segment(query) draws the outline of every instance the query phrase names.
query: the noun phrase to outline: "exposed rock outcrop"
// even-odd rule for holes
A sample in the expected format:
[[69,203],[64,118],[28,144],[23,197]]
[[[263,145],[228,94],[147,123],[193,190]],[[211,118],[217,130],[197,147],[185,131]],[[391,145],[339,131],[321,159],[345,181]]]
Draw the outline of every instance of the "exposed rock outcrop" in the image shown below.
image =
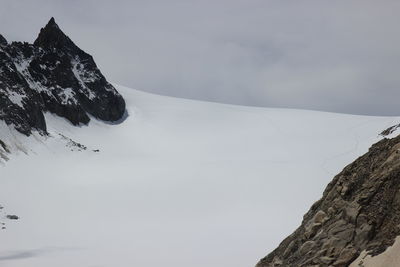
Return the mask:
[[281,243],[278,247],[267,256],[259,261],[256,267],[279,266],[347,266],[364,250],[373,255],[379,254],[394,243],[396,236],[400,235],[400,136],[392,139],[384,139],[372,146],[367,153],[349,165],[331,181],[325,190],[321,199],[312,205],[311,209],[305,214],[301,226]]
[[3,161],[7,161],[8,159],[7,153],[8,154],[10,153],[10,151],[7,145],[1,140],[0,141],[0,162]]
[[396,124],[398,125],[394,125],[386,129],[380,133],[380,135],[385,137],[390,135],[396,131],[400,126],[400,124]]
[[32,130],[37,130],[46,134],[46,123],[42,112],[51,112],[67,119],[74,125],[83,124],[88,124],[90,120],[89,114],[96,118],[106,121],[116,121],[122,118],[125,112],[125,103],[123,98],[105,78],[97,67],[92,57],[75,45],[60,29],[53,17],[41,31],[33,44],[14,42],[9,44],[4,37],[0,35],[0,120],[4,120],[8,125],[12,125],[20,132],[29,136]]

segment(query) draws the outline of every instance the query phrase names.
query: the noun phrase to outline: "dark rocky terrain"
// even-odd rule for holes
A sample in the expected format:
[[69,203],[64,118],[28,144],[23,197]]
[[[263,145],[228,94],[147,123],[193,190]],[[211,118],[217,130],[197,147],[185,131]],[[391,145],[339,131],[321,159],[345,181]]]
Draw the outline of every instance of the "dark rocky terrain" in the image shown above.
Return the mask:
[[312,205],[310,209],[304,216],[301,226],[285,239],[277,248],[259,262],[256,267],[281,266],[347,266],[365,249],[371,255],[377,255],[393,244],[396,236],[400,235],[400,136],[392,139],[384,139],[372,146],[367,153],[349,165],[331,181],[325,190],[321,199]]
[[8,43],[4,37],[0,35],[0,119],[11,125],[20,132],[29,136],[33,130],[46,135],[46,123],[43,112],[50,112],[67,119],[74,125],[88,124],[90,120],[89,115],[104,121],[116,121],[121,119],[125,112],[125,103],[123,98],[105,78],[97,67],[92,57],[74,44],[60,29],[53,18],[42,29],[33,44],[18,42]]

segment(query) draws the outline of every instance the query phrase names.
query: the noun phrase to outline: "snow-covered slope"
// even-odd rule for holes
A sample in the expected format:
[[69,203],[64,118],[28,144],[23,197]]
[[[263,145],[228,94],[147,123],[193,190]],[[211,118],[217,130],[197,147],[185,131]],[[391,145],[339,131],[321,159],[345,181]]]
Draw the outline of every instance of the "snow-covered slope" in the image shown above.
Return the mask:
[[12,267],[37,266],[45,267],[134,266],[147,267],[164,266],[217,267],[252,266],[300,224],[302,216],[321,195],[324,187],[344,166],[366,151],[370,145],[379,139],[378,134],[386,128],[397,123],[400,118],[388,117],[368,117],[299,110],[244,107],[186,100],[154,95],[122,87],[115,86],[125,99],[129,116],[123,123],[112,125],[94,120],[89,126],[75,127],[63,119],[47,114],[46,120],[51,137],[34,136],[26,137],[15,133],[5,134],[8,126],[0,125],[2,139],[13,138],[15,146],[10,160],[1,168],[0,191],[0,202],[5,208],[0,214],[14,213],[22,217],[17,221],[7,221],[6,229],[0,231],[0,265]]

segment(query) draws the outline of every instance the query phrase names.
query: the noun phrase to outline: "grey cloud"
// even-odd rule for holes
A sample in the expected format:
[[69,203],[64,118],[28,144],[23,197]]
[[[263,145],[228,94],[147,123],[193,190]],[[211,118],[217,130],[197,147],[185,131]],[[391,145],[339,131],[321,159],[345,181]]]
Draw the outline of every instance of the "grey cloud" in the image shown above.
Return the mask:
[[397,100],[400,96],[399,85],[400,53],[399,2],[390,0],[384,1],[333,1],[207,0],[201,1],[165,0],[107,1],[101,0],[71,1],[29,0],[8,1],[0,0],[2,8],[0,12],[0,32],[9,39],[33,41],[38,31],[51,16],[55,16],[62,29],[79,45],[94,56],[98,64],[109,80],[142,90],[168,95],[244,105],[301,108],[374,115],[400,115]]

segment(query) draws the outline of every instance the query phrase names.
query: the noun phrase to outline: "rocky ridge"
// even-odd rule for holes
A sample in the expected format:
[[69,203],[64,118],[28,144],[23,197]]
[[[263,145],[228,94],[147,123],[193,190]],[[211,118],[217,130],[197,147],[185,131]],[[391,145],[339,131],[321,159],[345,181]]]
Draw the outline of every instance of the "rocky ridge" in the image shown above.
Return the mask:
[[[13,127],[22,134],[29,136],[34,130],[46,135],[46,123],[43,112],[51,112],[70,121],[73,125],[86,124],[90,123],[90,116],[105,121],[117,121],[124,117],[125,111],[125,102],[123,98],[117,91],[105,78],[97,67],[92,57],[76,46],[68,36],[63,33],[52,17],[47,25],[42,29],[33,44],[18,42],[8,43],[6,39],[0,35],[0,120]],[[6,151],[6,144],[2,140],[0,144],[4,151]]]
[[396,236],[400,236],[400,136],[391,139],[385,138],[372,146],[368,152],[343,169],[327,186],[321,199],[312,205],[310,209],[304,216],[301,226],[283,241],[277,248],[259,262],[256,267],[279,266],[347,266],[364,251],[373,256],[380,254],[394,243]]

